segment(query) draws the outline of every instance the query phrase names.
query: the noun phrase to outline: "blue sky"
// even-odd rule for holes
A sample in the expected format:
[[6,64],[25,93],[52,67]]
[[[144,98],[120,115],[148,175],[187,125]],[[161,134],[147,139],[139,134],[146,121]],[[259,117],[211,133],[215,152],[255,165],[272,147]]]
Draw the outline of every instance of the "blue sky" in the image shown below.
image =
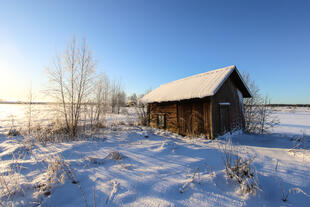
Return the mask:
[[161,84],[191,75],[230,65],[237,65],[239,70],[248,72],[260,87],[263,93],[268,94],[274,103],[310,103],[310,4],[306,1],[220,1],[180,1],[166,0],[148,1],[144,0],[78,1],[37,1],[27,0],[16,1],[1,1],[0,16],[0,97],[12,100],[23,99],[31,82],[34,90],[38,92],[46,86],[47,80],[44,68],[51,65],[54,56],[62,51],[74,35],[78,38],[86,37],[98,63],[98,72],[104,72],[113,79],[121,79],[128,94],[134,93],[142,93],[150,87],[154,89]]

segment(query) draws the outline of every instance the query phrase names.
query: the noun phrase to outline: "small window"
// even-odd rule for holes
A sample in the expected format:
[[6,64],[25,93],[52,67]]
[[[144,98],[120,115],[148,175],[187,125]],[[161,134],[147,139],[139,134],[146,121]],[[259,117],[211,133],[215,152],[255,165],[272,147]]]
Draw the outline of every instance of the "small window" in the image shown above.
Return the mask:
[[165,128],[166,126],[165,114],[158,114],[158,127],[161,128]]

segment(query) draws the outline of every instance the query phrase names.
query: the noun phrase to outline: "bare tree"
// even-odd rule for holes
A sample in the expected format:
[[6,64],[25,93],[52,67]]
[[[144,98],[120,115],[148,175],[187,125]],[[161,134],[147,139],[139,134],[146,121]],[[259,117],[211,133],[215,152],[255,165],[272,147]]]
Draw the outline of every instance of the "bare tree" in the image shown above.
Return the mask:
[[131,105],[136,106],[138,101],[138,97],[137,97],[136,93],[133,93],[132,95],[128,97],[129,100]]
[[108,108],[109,99],[110,87],[110,82],[108,76],[104,75],[101,75],[96,82],[95,87],[95,91],[94,89],[95,94],[95,98],[94,102],[96,106],[95,109],[95,117],[96,125],[98,126],[102,125],[103,120],[104,118],[104,114],[107,112]]
[[138,115],[138,121],[140,125],[145,126],[149,125],[147,106],[147,104],[146,104],[141,101],[142,97],[143,97],[150,92],[151,92],[152,89],[150,88],[146,90],[146,92],[138,96],[140,97],[138,98],[136,107],[135,107],[137,115]]
[[51,86],[50,93],[60,105],[59,112],[60,112],[65,123],[65,128],[71,137],[76,137],[79,123],[81,114],[81,106],[88,100],[88,96],[91,94],[91,90],[93,86],[93,78],[96,66],[91,51],[89,50],[85,38],[81,44],[77,44],[75,37],[67,48],[64,54],[56,58],[53,67],[47,69]]
[[270,99],[266,96],[261,95],[259,87],[256,85],[254,81],[250,79],[250,75],[247,73],[242,73],[243,77],[246,83],[249,87],[252,93],[252,98],[245,98],[244,100],[245,112],[244,110],[245,120],[245,131],[249,133],[265,134],[271,129],[279,123],[278,119],[272,114],[272,110],[269,106],[270,102]]
[[117,104],[117,97],[118,93],[120,90],[120,85],[114,80],[111,85],[111,105],[112,113],[115,113],[115,111]]
[[122,90],[118,92],[117,97],[117,112],[119,115],[120,111],[120,108],[125,106],[126,102],[126,93]]
[[32,84],[30,84],[30,86],[28,94],[28,101],[26,113],[27,120],[28,124],[27,122],[27,129],[29,135],[31,132],[32,125],[32,121],[33,105],[32,107],[33,103],[33,99]]
[[263,105],[262,103],[259,107],[260,120],[259,118],[259,125],[258,133],[261,134],[265,134],[269,132],[272,128],[279,124],[279,119],[273,115],[273,112],[270,106],[270,99],[266,96],[264,96],[262,102],[263,100]]
[[126,95],[123,89],[120,81],[113,81],[111,85],[111,103],[112,113],[119,113],[120,111],[120,107],[125,105],[126,97]]
[[148,116],[146,107],[148,106],[145,105],[140,105],[135,107],[138,118],[138,124],[143,126],[147,126],[149,125],[148,120]]

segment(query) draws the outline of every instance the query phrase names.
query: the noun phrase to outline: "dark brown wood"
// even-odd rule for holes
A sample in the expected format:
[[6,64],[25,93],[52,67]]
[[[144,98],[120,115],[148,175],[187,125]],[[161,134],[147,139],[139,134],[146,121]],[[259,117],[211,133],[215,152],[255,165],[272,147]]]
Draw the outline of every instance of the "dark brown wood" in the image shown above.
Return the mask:
[[180,123],[178,127],[179,128],[179,132],[181,135],[185,135],[192,134],[192,103],[182,103],[182,101],[179,105],[178,112],[180,112],[176,115],[179,117],[179,123]]
[[[158,117],[161,113],[165,115],[165,129],[169,130],[169,131],[183,135],[205,135],[206,138],[212,139],[228,131],[236,129],[240,129],[244,127],[244,118],[242,108],[242,104],[239,97],[238,92],[240,85],[239,80],[233,73],[222,85],[215,95],[211,97],[200,98],[177,101],[160,103],[152,103],[148,104],[148,113],[150,126],[154,128],[161,128],[158,124]],[[220,105],[220,103],[227,103],[225,104]],[[239,89],[244,91],[244,88]]]
[[211,138],[211,131],[210,107],[210,98],[205,98],[203,99],[196,99],[177,102],[156,103],[152,103],[148,105],[149,108],[150,126],[154,128],[162,128],[158,124],[158,116],[161,114],[165,114],[166,120],[166,129],[173,132],[178,133],[182,135],[204,135],[209,138]]
[[161,104],[157,103],[151,103],[153,104],[149,104],[150,108],[150,126],[154,128],[162,128],[158,126],[158,117],[160,114],[164,114],[165,116],[165,129],[176,133],[178,132],[177,123],[177,107],[176,103],[165,103]]
[[204,129],[204,124],[203,107],[203,102],[194,102],[192,106],[192,133],[195,134],[204,134],[205,130]]
[[[212,117],[214,136],[217,136],[229,131],[236,129],[240,129],[244,127],[244,119],[242,109],[242,103],[240,103],[240,99],[238,95],[238,89],[235,83],[235,80],[231,77],[226,80],[222,86],[218,91],[212,98]],[[230,105],[222,106],[221,107],[220,103],[229,103]],[[222,113],[221,111],[222,108]]]

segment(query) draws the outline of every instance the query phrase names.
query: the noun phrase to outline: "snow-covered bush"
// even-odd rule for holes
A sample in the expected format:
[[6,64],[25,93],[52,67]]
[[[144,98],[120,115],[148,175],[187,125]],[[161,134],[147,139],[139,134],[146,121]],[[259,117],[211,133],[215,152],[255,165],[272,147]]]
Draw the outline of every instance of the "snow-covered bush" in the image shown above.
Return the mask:
[[7,134],[9,136],[18,136],[22,133],[19,132],[21,131],[15,128],[10,128]]
[[0,207],[1,205],[1,201],[3,200],[10,201],[14,201],[15,196],[21,195],[24,196],[25,194],[24,187],[22,184],[24,179],[22,175],[21,174],[21,170],[23,167],[19,160],[24,156],[25,150],[23,147],[18,147],[16,150],[17,153],[12,153],[12,156],[10,161],[11,163],[7,168],[3,167],[1,168],[0,179]]
[[7,201],[8,200],[13,199],[17,192],[23,192],[23,190],[20,184],[19,183],[19,177],[18,173],[14,171],[11,171],[5,174],[0,174],[0,200],[4,199],[5,197]]
[[102,158],[92,157],[88,157],[89,162],[93,164],[103,164],[111,160],[118,161],[120,161],[127,157],[125,156],[120,153],[116,151],[113,151],[109,153],[106,157]]
[[[10,201],[14,201],[15,197],[16,197],[19,195],[24,196],[25,194],[25,192],[21,181],[21,177],[19,173],[17,172],[11,172],[5,175],[1,174],[0,175],[0,201],[5,201],[3,200]],[[1,206],[1,202],[0,202],[0,206]]]
[[58,185],[64,184],[64,183],[68,181],[77,186],[85,203],[85,206],[89,206],[88,203],[85,193],[76,177],[76,176],[71,167],[69,163],[64,160],[60,155],[56,155],[51,157],[50,157],[48,161],[48,166],[45,173],[43,174],[41,178],[42,178],[37,186],[38,190],[37,195],[42,195],[42,193],[46,196],[50,195],[52,192],[51,190]]
[[38,189],[39,193],[43,193],[46,195],[50,194],[50,191],[55,185],[60,184],[64,184],[65,180],[65,175],[64,166],[65,164],[63,159],[59,156],[55,156],[50,158],[49,157],[48,165],[45,173],[40,182],[36,187]]
[[252,96],[251,98],[245,98],[244,101],[244,107],[245,127],[245,131],[249,133],[261,134],[265,134],[269,132],[272,128],[279,124],[279,120],[273,114],[271,107],[269,107],[270,101],[270,100],[267,96],[263,96],[260,92],[259,88],[253,80],[251,80],[249,74],[244,73],[243,76],[244,80],[251,90]]
[[66,129],[60,122],[55,121],[46,126],[43,127],[39,125],[35,126],[31,131],[32,131],[32,137],[37,141],[44,144],[48,142],[58,142],[63,141],[72,140],[71,136],[70,135]]
[[295,155],[302,150],[304,154],[304,151],[306,148],[307,137],[304,132],[301,136],[299,135],[296,136],[291,138],[292,142],[293,140],[293,145],[291,149],[290,148],[289,152],[294,154]]
[[239,192],[243,195],[251,194],[255,195],[257,190],[259,190],[258,178],[257,178],[255,169],[253,169],[252,165],[254,158],[243,158],[239,156],[239,149],[236,147],[232,145],[231,140],[228,140],[226,144],[225,143],[221,149],[224,155],[224,158],[225,170],[227,178],[237,182],[240,186]]
[[43,194],[46,196],[50,195],[53,188],[59,185],[63,184],[68,180],[74,184],[77,184],[78,182],[75,175],[72,170],[69,164],[59,155],[49,156],[48,159],[44,161],[47,162],[47,166],[42,174],[37,179],[37,184],[35,187],[36,191],[35,194],[37,197]]
[[186,181],[179,190],[181,192],[179,193],[184,193],[185,191],[191,183],[194,183],[196,174],[198,174],[198,183],[200,183],[200,179],[199,168],[195,168],[195,169],[191,177],[189,177],[191,178],[186,180]]
[[136,107],[136,111],[138,122],[139,125],[146,126],[148,125],[148,117],[146,108],[143,104],[142,106],[138,106]]
[[18,136],[22,133],[21,132],[20,133],[21,129],[17,129],[16,125],[15,124],[15,118],[12,114],[11,116],[11,126],[7,134],[9,136]]

